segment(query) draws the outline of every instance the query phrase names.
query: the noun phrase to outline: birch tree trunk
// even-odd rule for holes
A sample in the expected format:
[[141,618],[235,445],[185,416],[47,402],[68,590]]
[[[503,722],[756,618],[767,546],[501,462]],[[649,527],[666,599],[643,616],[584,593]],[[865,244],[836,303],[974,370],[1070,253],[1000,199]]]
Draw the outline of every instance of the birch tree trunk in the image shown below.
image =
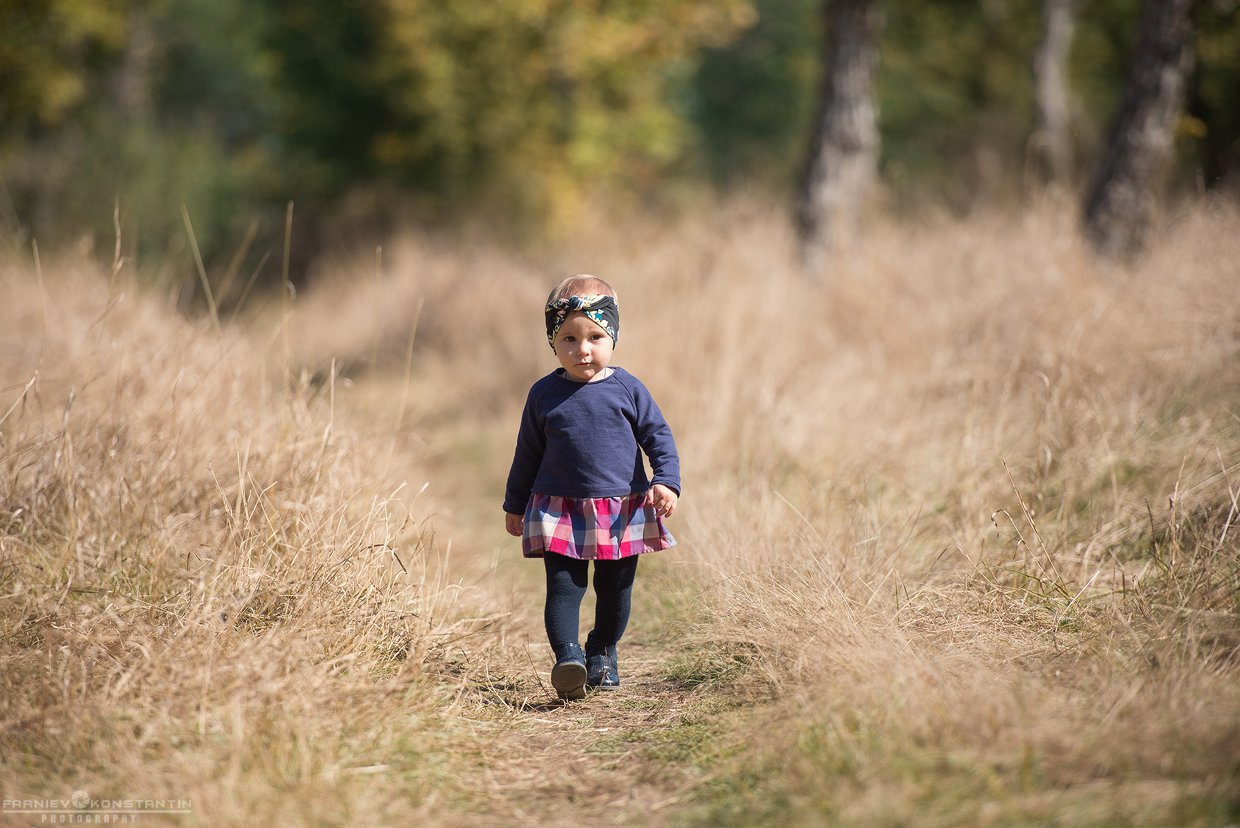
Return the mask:
[[796,211],[802,262],[812,272],[820,269],[825,252],[855,235],[858,219],[876,180],[879,139],[873,88],[873,75],[877,57],[876,34],[879,18],[875,0],[832,0],[823,4],[827,28],[819,106],[807,161],[801,178]]
[[1141,249],[1153,216],[1156,186],[1160,184],[1172,153],[1175,128],[1184,98],[1185,81],[1193,61],[1192,34],[1192,13],[1195,0],[1144,0],[1138,41],[1129,70],[1121,104],[1084,202],[1084,227],[1088,240],[1100,255],[1114,258],[1134,255]]
[[1070,99],[1067,78],[1067,62],[1074,32],[1076,0],[1043,0],[1043,38],[1039,46],[1034,66],[1037,113],[1034,140],[1039,172],[1044,182],[1064,186],[1069,185],[1072,175],[1073,158],[1070,131]]

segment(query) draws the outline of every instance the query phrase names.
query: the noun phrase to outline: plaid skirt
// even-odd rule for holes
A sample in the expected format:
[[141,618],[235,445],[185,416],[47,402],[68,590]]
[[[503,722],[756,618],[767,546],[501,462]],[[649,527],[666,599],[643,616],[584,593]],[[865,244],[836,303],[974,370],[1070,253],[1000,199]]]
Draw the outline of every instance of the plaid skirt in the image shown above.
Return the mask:
[[525,558],[541,558],[546,552],[584,560],[613,560],[668,548],[677,544],[652,505],[645,505],[645,494],[608,498],[571,498],[533,493],[530,498],[524,517],[522,552]]

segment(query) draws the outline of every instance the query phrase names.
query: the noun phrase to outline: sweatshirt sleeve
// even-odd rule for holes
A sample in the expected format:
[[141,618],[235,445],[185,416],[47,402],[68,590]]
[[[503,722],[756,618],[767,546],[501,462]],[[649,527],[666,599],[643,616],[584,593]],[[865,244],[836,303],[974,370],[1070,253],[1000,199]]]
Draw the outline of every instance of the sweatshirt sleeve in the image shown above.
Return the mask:
[[681,489],[679,457],[670,427],[650,393],[640,381],[633,377],[629,386],[635,407],[634,431],[638,442],[650,462],[652,471],[651,485],[662,484],[672,488],[679,496]]
[[542,459],[545,447],[545,436],[538,412],[539,384],[530,389],[521,418],[513,460],[507,481],[503,508],[506,513],[519,515],[524,514]]

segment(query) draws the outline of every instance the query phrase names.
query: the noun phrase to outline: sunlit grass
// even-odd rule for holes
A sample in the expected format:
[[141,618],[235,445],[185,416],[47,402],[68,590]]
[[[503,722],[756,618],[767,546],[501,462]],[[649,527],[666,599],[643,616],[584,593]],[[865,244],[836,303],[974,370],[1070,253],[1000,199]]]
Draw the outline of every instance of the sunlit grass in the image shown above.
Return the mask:
[[[329,264],[291,310],[291,364],[282,363],[283,317],[254,308],[219,335],[77,261],[48,265],[43,292],[29,264],[11,264],[3,279],[2,464],[3,619],[12,655],[2,712],[5,792],[95,788],[193,797],[200,821],[238,823],[286,812],[305,823],[499,818],[566,824],[600,803],[626,824],[1226,823],[1240,798],[1240,372],[1240,219],[1232,208],[1203,203],[1171,221],[1143,261],[1125,271],[1096,264],[1077,239],[1072,212],[1055,208],[881,225],[812,281],[794,267],[788,227],[767,204],[737,201],[688,219],[587,218],[578,240],[536,257],[477,241],[457,247],[413,233],[385,247],[381,273],[372,254]],[[637,678],[613,699],[548,710],[538,568],[503,533],[499,502],[525,388],[554,365],[541,331],[540,300],[562,274],[590,270],[619,288],[623,318],[616,360],[646,382],[674,427],[685,468],[685,498],[672,526],[681,546],[642,565],[630,638]],[[569,780],[538,771],[567,754],[595,757]]]
[[[5,797],[64,798],[81,789],[96,798],[189,799],[198,823],[346,822],[419,806],[433,792],[450,797],[461,758],[446,742],[444,687],[419,679],[456,618],[413,496],[396,476],[385,446],[334,429],[330,390],[272,382],[281,372],[237,335],[216,336],[205,322],[188,322],[125,279],[111,284],[86,264],[51,266],[44,284],[31,269],[10,264],[3,277],[6,417],[0,449],[0,541],[5,661],[1,707]],[[401,781],[376,794],[370,779],[380,768]]]

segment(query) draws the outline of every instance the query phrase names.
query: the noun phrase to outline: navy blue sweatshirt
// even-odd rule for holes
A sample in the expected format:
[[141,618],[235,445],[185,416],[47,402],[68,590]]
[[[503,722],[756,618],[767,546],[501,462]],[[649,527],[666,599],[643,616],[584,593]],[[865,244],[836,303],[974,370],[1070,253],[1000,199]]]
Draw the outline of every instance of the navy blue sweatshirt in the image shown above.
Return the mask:
[[[567,378],[562,367],[536,382],[529,391],[518,434],[514,458],[506,486],[504,512],[523,515],[531,493],[578,498],[618,497],[645,492],[656,482],[680,492],[679,458],[670,428],[644,384],[622,368],[614,368],[608,378],[583,384]],[[648,479],[642,460],[643,450],[650,462],[654,478]]]

